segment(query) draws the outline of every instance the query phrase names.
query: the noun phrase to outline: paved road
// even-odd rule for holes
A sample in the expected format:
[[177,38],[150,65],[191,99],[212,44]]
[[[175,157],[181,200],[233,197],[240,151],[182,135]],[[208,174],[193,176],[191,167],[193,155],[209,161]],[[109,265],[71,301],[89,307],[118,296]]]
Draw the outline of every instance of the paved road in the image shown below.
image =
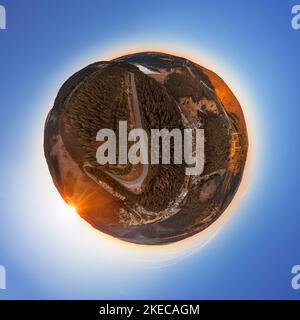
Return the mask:
[[[121,176],[116,176],[110,173],[106,173],[109,175],[116,181],[118,182],[126,188],[131,191],[135,193],[139,193],[141,190],[142,185],[146,177],[147,177],[149,166],[148,164],[141,164],[142,168],[142,172],[141,172],[140,176],[139,176],[133,180],[129,181],[124,179],[123,180]],[[130,81],[132,97],[132,104],[135,126],[133,127],[142,129],[142,122],[140,109],[139,105],[137,92],[136,87],[134,74],[130,71]],[[146,143],[142,144],[146,148],[147,148],[147,144]]]

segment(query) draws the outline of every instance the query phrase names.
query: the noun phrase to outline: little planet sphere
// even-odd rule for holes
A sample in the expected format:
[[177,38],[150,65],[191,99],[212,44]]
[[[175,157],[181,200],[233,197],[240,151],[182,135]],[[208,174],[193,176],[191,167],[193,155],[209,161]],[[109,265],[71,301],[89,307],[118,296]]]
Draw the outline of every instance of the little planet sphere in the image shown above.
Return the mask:
[[[75,207],[78,214],[95,228],[118,239],[143,245],[161,245],[181,240],[203,231],[221,216],[236,194],[242,178],[247,156],[248,138],[246,125],[242,109],[238,101],[226,83],[214,72],[185,58],[158,52],[142,52],[124,56],[108,61],[101,61],[91,64],[72,75],[61,87],[45,122],[44,137],[44,151],[50,173],[56,188],[67,203]],[[133,129],[142,129],[147,133],[154,129],[171,131],[176,128],[182,132],[187,129],[203,129],[204,156],[203,169],[200,174],[186,174],[189,166],[186,162],[154,163],[98,163],[97,158],[97,151],[104,142],[99,141],[99,130],[109,129],[116,133],[117,146],[114,153],[119,158],[121,151],[118,141]],[[174,156],[175,141],[170,139],[170,154]],[[121,132],[119,124],[127,122],[126,132]],[[134,143],[127,140],[126,153]],[[193,148],[197,147],[198,142],[193,137],[192,142]],[[163,150],[159,150],[158,158],[161,159]]]

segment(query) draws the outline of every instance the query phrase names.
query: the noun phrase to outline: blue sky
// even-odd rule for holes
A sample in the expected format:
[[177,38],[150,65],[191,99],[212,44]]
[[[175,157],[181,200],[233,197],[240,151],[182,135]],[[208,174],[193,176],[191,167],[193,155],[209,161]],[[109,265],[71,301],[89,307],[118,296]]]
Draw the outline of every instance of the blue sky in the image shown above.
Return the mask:
[[[0,264],[5,266],[7,273],[7,290],[0,290],[0,299],[17,298],[90,298],[94,299],[115,298],[190,299],[300,298],[300,292],[291,288],[291,267],[300,263],[299,170],[300,154],[298,133],[300,114],[299,104],[300,44],[300,32],[291,28],[291,8],[298,1],[150,1],[25,1],[1,0],[7,11],[7,30],[0,30],[0,115],[1,119],[0,198]],[[140,44],[150,47],[165,46],[175,51],[183,48],[208,56],[213,62],[232,72],[235,81],[250,98],[251,103],[242,106],[252,117],[256,130],[253,142],[257,160],[250,177],[249,188],[232,217],[206,246],[187,255],[183,253],[167,262],[160,258],[166,253],[137,251],[92,232],[86,224],[69,213],[64,212],[63,205],[47,174],[42,154],[42,141],[44,117],[63,81],[76,70],[98,57],[116,53],[116,48],[132,49]],[[218,74],[225,79],[227,75]]]

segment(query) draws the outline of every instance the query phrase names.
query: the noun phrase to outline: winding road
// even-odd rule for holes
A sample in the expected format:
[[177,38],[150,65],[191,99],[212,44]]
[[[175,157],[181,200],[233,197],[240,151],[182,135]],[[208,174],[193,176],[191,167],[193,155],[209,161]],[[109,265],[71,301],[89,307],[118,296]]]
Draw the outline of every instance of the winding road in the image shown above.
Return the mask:
[[[149,166],[148,164],[138,164],[132,167],[130,174],[126,175],[128,177],[134,171],[135,171],[137,166],[141,166],[141,173],[138,177],[133,179],[134,180],[129,180],[113,174],[109,172],[106,172],[109,176],[126,188],[132,192],[137,194],[142,192],[142,186],[144,181],[148,174]],[[130,83],[132,98],[130,105],[131,105],[131,111],[133,115],[134,119],[134,128],[139,129],[143,129],[141,114],[138,99],[137,91],[136,87],[134,74],[131,72],[129,73],[130,79]],[[145,142],[141,142],[141,146],[147,148],[147,141],[143,141]],[[143,150],[146,152],[148,150]]]

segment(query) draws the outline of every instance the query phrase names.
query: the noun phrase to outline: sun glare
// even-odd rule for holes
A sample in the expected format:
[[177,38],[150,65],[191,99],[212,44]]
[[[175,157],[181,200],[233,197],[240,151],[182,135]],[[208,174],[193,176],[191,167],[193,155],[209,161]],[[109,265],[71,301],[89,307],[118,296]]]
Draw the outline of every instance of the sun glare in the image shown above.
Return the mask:
[[76,214],[77,215],[78,214],[76,208],[73,204],[68,204],[67,207],[67,211],[71,214]]

